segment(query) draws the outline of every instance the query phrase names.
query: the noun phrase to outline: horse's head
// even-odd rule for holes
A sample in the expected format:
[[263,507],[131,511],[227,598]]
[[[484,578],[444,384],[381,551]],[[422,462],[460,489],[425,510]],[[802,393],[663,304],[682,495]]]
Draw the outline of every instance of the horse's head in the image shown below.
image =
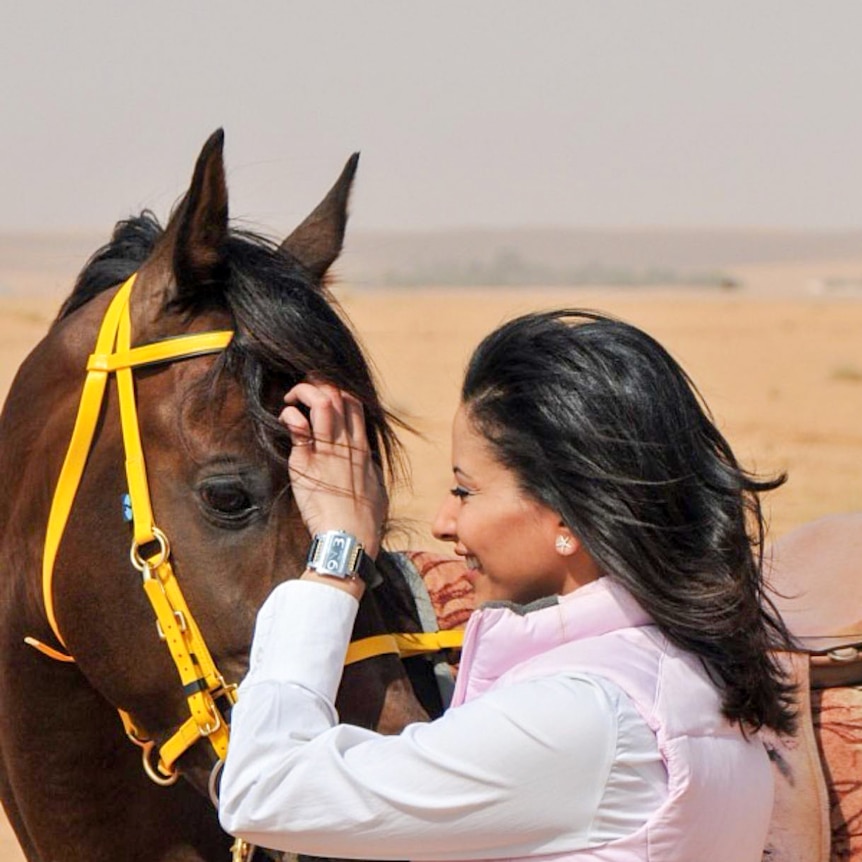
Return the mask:
[[[357,155],[352,157],[324,201],[280,246],[229,228],[221,132],[215,133],[201,151],[189,189],[163,231],[149,213],[119,224],[110,243],[93,256],[59,315],[51,336],[61,348],[51,359],[55,376],[67,389],[57,413],[52,445],[65,452],[85,362],[116,286],[137,271],[130,302],[131,346],[155,343],[197,332],[233,330],[233,338],[223,351],[134,369],[141,439],[155,522],[169,537],[175,576],[217,665],[229,683],[244,675],[256,611],[274,584],[302,573],[309,540],[291,496],[286,467],[289,439],[276,420],[284,391],[310,374],[355,394],[363,401],[373,451],[383,466],[397,466],[397,443],[358,342],[334,308],[323,284],[327,271],[340,252]],[[141,587],[141,577],[129,563],[130,526],[124,519],[123,497],[127,489],[116,384],[111,380],[95,438],[59,550],[52,583],[57,626],[82,672],[111,704],[130,713],[140,731],[163,742],[190,714],[174,665],[157,632],[153,610]],[[395,729],[421,716],[396,656],[382,656],[347,670],[338,705],[347,721]],[[200,785],[213,757],[198,745],[180,760],[180,767]],[[383,629],[371,594],[361,609],[357,627],[369,634]]]

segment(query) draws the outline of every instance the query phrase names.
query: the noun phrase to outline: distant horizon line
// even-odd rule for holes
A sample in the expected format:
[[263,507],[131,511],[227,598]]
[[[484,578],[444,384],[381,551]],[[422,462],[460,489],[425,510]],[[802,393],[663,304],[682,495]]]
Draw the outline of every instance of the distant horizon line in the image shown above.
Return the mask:
[[[862,233],[862,225],[839,227],[800,227],[773,225],[708,225],[645,224],[617,224],[567,225],[542,224],[538,225],[462,225],[408,228],[402,227],[386,227],[348,226],[348,235],[388,234],[406,236],[458,233],[478,233],[485,234],[519,232],[552,233],[580,232],[595,233],[723,233],[833,235]],[[107,226],[4,227],[0,224],[0,237],[37,237],[41,236],[92,237],[113,229],[116,221]],[[250,229],[265,232],[274,228],[240,217],[231,220],[236,224],[246,224]]]

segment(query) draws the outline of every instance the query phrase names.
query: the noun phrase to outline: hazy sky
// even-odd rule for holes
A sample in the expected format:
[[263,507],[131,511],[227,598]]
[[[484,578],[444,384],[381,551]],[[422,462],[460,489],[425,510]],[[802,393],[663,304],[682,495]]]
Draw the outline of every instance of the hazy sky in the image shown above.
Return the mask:
[[145,205],[163,216],[185,187],[200,145],[216,126],[225,126],[233,214],[274,230],[287,230],[316,203],[353,149],[363,151],[352,211],[355,228],[430,228],[469,226],[689,226],[862,227],[862,2],[858,0],[658,0],[354,0],[306,2],[283,0],[152,0],[132,4],[114,0],[0,0],[0,229],[103,228]]

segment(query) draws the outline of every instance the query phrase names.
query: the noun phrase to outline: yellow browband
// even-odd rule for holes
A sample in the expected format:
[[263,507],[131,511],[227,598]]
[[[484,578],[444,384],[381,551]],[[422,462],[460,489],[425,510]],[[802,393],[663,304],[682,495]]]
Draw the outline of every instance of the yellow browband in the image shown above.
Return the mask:
[[[228,330],[181,336],[134,348],[130,347],[131,327],[129,300],[136,276],[132,276],[119,288],[104,317],[93,354],[89,358],[78,413],[51,506],[43,555],[42,586],[47,619],[59,643],[66,646],[57,624],[53,599],[53,572],[57,553],[83,472],[99,418],[108,374],[116,373],[133,524],[132,563],[142,574],[143,587],[155,613],[160,637],[164,639],[179,673],[191,715],[175,734],[161,746],[155,766],[149,760],[155,744],[141,735],[129,714],[119,710],[128,737],[143,749],[143,765],[149,777],[159,784],[171,784],[177,779],[176,760],[197,741],[206,736],[220,760],[226,755],[229,731],[216,700],[236,701],[235,686],[227,684],[219,672],[190,611],[171,567],[169,539],[154,523],[136,409],[132,368],[218,352],[227,346],[234,334]],[[387,634],[366,638],[350,644],[345,665],[386,653],[408,656],[461,646],[462,631],[411,634]],[[73,662],[75,658],[28,636],[24,641],[56,660]],[[144,546],[156,549],[145,556]]]

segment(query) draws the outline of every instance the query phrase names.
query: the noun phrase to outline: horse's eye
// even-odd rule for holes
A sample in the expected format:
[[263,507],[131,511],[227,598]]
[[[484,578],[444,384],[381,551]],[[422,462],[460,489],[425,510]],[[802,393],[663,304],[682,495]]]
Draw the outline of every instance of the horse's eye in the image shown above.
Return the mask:
[[231,526],[243,526],[258,512],[259,508],[254,502],[251,495],[237,478],[228,481],[221,479],[208,481],[199,487],[199,494],[207,513],[219,522]]

